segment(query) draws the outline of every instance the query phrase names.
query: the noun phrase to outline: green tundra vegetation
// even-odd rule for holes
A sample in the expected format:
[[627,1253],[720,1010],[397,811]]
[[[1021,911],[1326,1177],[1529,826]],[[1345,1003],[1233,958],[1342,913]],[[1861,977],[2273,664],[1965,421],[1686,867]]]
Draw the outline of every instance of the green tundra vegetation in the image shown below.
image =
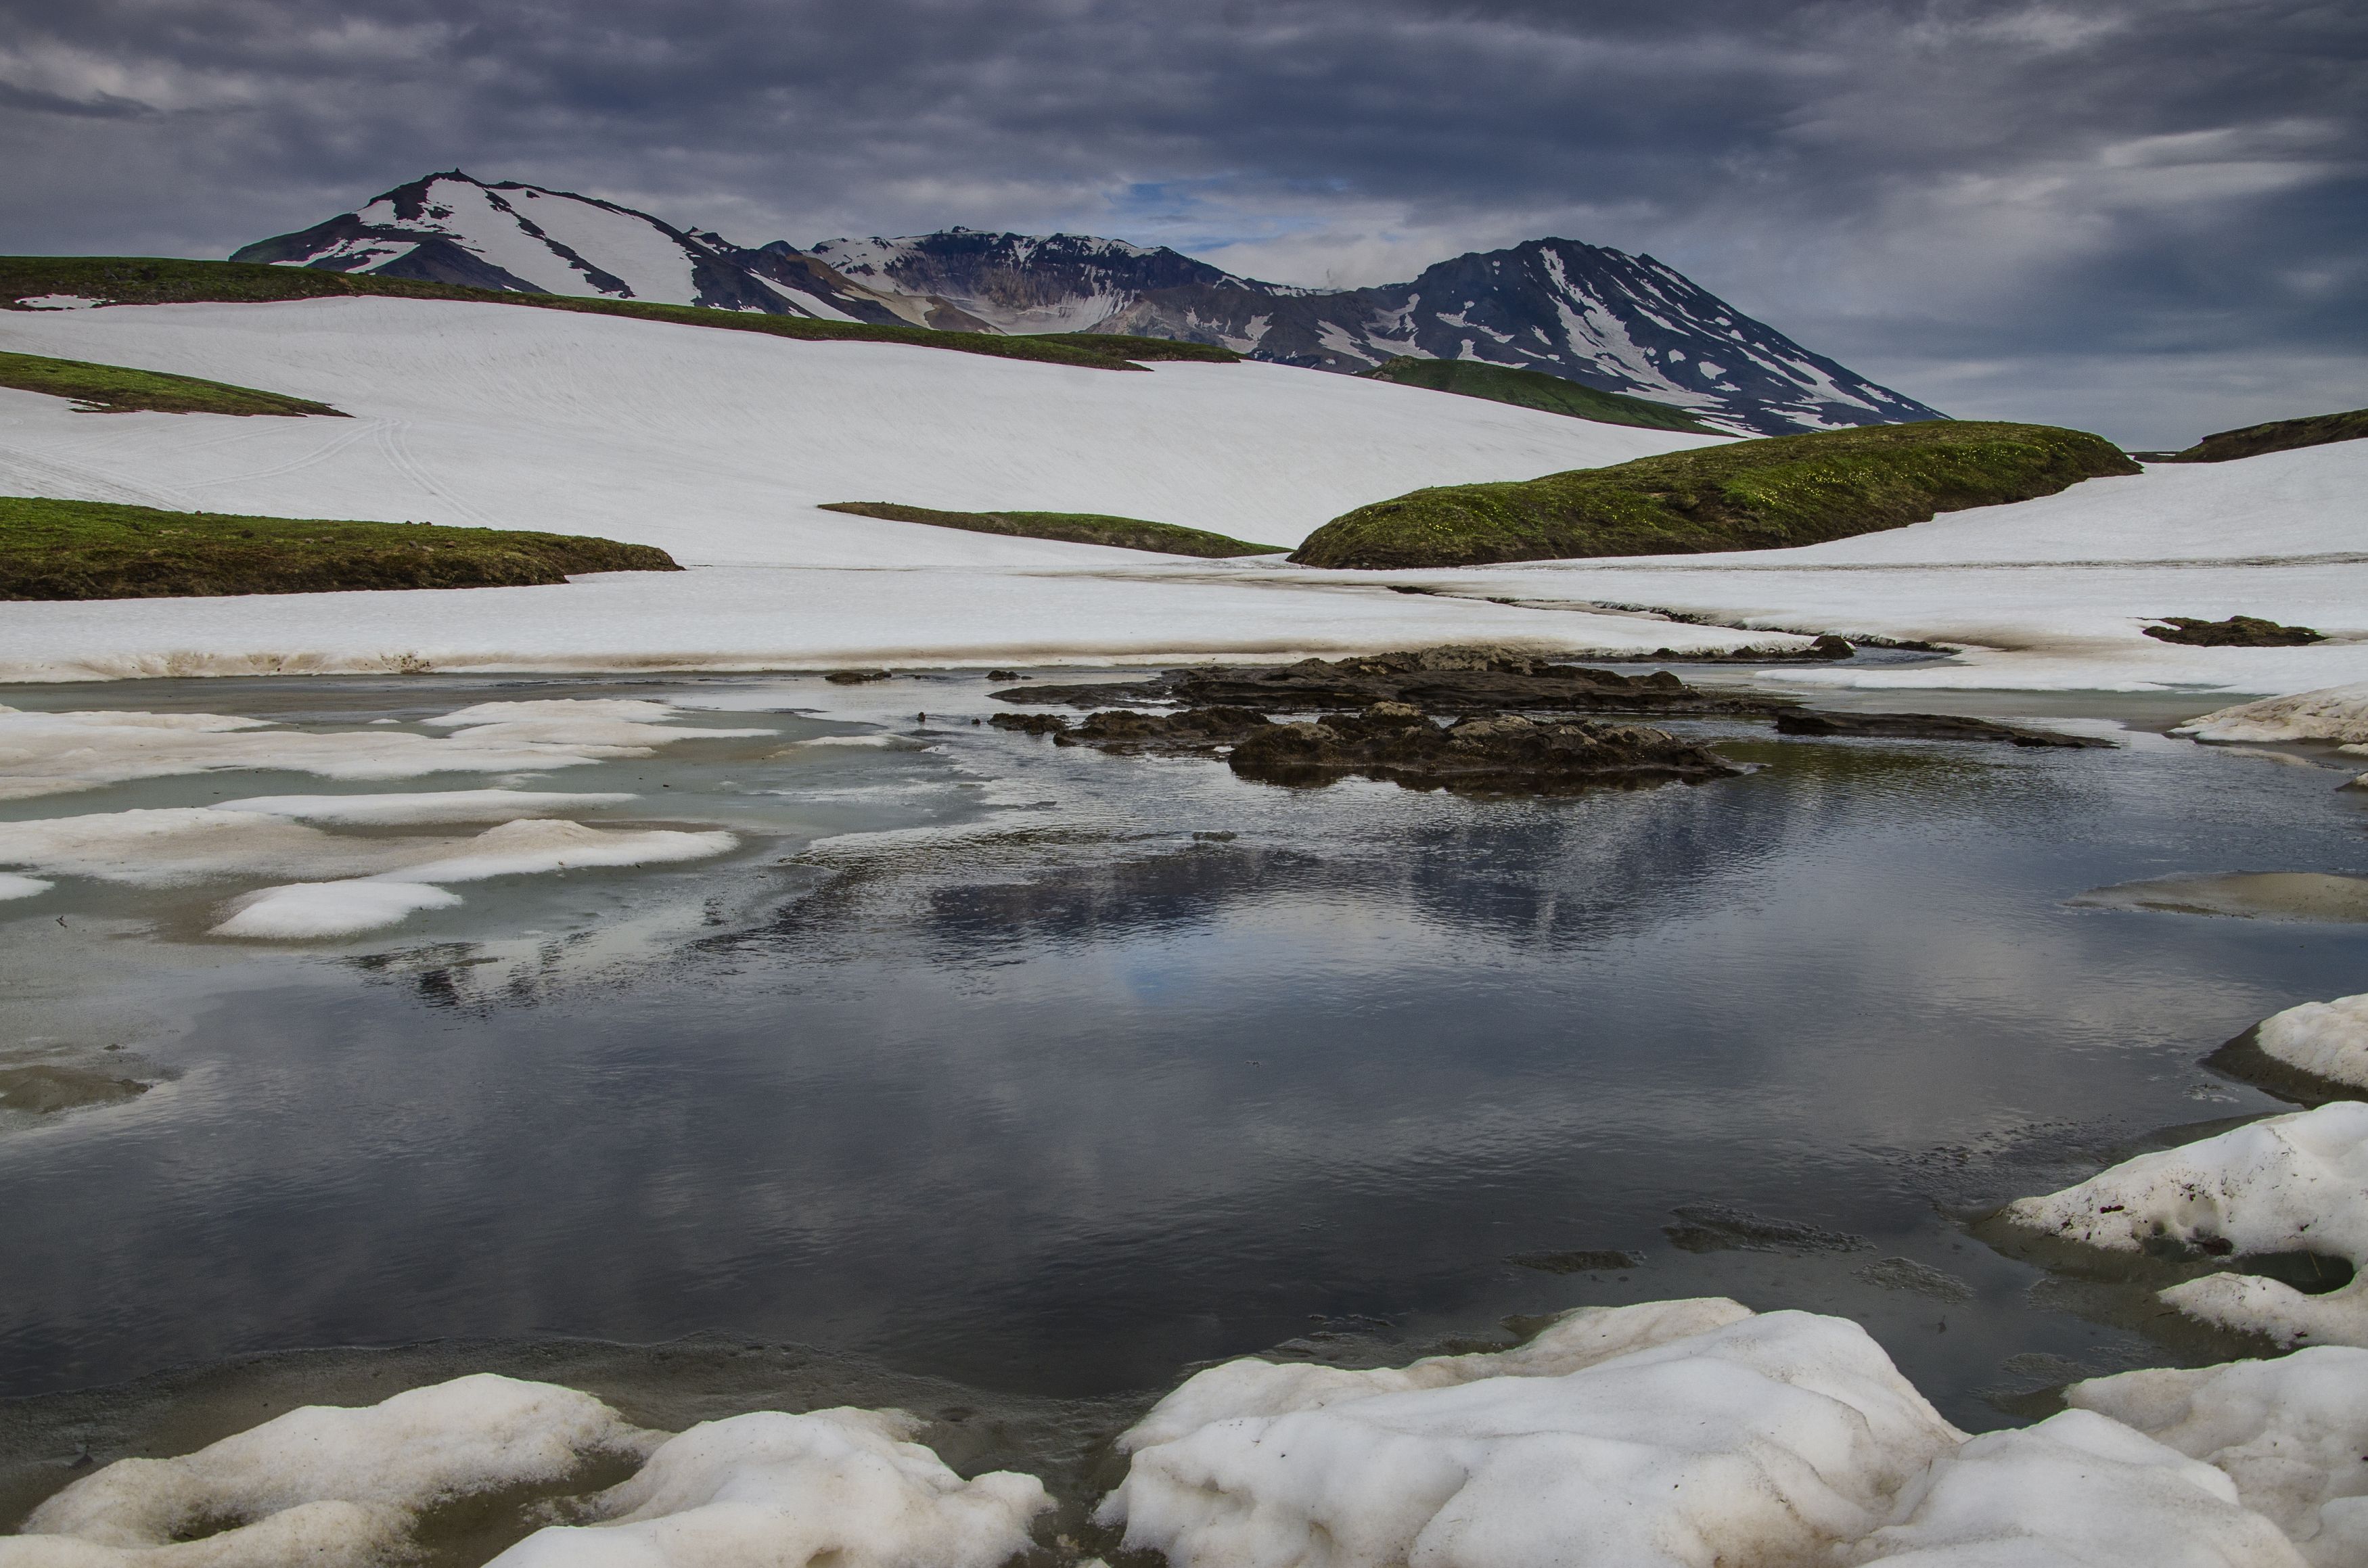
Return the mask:
[[806,340],[894,343],[1017,359],[1120,370],[1140,370],[1144,360],[1235,361],[1243,357],[1224,347],[1116,335],[1066,334],[1024,336],[842,322],[639,301],[504,291],[292,267],[172,258],[0,256],[0,309],[28,299],[54,295],[95,300],[116,305],[201,302],[258,302],[355,296],[459,301],[636,318]]
[[88,362],[0,352],[0,386],[74,400],[89,412],[209,413],[233,415],[324,416],[345,417],[342,412],[324,403],[201,379]]
[[820,509],[851,515],[954,528],[969,531],[1102,545],[1131,550],[1207,558],[1226,558],[1281,552],[1289,547],[1251,543],[1210,531],[1181,526],[1107,515],[1023,511],[979,512],[945,511],[888,503],[852,502],[824,504]]
[[2146,460],[2164,462],[2216,462],[2355,439],[2368,438],[2368,409],[2267,423],[2209,435],[2193,446],[2177,453],[2142,453]]
[[1695,421],[1681,409],[1630,395],[1600,391],[1545,372],[1496,366],[1476,361],[1398,357],[1359,374],[1362,377],[1508,403],[1597,422],[1705,435],[1725,434]]
[[299,519],[182,512],[109,503],[0,496],[0,599],[68,600],[393,589],[552,585],[580,573],[680,570],[663,550],[579,536],[419,524]]
[[2050,426],[1995,422],[1936,421],[1753,439],[1516,482],[1436,487],[1357,508],[1316,529],[1290,559],[1307,565],[1362,568],[1438,567],[1534,560],[1758,550],[1804,545],[1903,526],[1950,511],[2049,495],[2089,477],[2141,472],[2121,450],[2094,435]]

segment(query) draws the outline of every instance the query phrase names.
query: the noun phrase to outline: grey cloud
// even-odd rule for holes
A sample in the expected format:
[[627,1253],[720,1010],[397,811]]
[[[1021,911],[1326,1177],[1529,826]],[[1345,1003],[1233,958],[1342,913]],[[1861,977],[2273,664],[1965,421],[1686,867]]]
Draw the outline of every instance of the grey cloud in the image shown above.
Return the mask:
[[[387,0],[362,17],[325,0],[0,0],[0,135],[8,146],[0,247],[211,253],[318,220],[435,166],[586,190],[753,241],[971,226],[1096,232],[1176,244],[1240,271],[1345,285],[1402,278],[1439,256],[1551,233],[1659,256],[1744,308],[1871,375],[1962,413],[2050,412],[2146,444],[2316,406],[2283,397],[2368,399],[2368,14],[2305,0],[1702,0],[1686,5],[1313,0],[1173,7],[1149,0],[939,0],[523,4]],[[2166,397],[2158,379],[2174,363],[2194,390]]]

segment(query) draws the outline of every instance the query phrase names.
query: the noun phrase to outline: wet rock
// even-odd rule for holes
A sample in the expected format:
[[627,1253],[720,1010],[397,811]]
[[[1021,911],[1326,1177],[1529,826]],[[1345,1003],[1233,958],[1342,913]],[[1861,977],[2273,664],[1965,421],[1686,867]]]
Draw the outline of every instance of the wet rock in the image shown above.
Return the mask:
[[1074,729],[1054,733],[1057,745],[1088,744],[1117,755],[1149,753],[1213,755],[1218,748],[1237,744],[1261,730],[1274,728],[1270,720],[1255,710],[1232,707],[1207,707],[1164,714],[1121,710],[1102,710],[1089,715]]
[[1478,793],[1552,794],[1600,787],[1723,778],[1743,771],[1714,753],[1658,730],[1637,726],[1534,721],[1516,713],[1467,717],[1444,729],[1408,704],[1385,702],[1317,722],[1265,725],[1235,743],[1227,761],[1238,776],[1281,785],[1320,785],[1354,774],[1422,790],[1442,789]]
[[892,672],[885,670],[867,670],[848,669],[826,672],[824,676],[826,682],[843,685],[863,684],[890,679]]
[[1453,646],[1328,660],[1310,658],[1290,665],[1209,666],[1174,671],[1143,681],[1009,688],[991,694],[1001,701],[1089,707],[1117,702],[1253,708],[1265,712],[1365,709],[1377,702],[1408,702],[1432,713],[1544,712],[1765,716],[1798,706],[1788,699],[1694,688],[1666,670],[1637,677],[1497,646]]
[[2219,621],[2176,616],[2160,618],[2166,624],[2143,627],[2144,634],[2164,642],[2192,646],[2272,647],[2310,645],[2326,640],[2324,634],[2305,627],[2283,625],[2268,619],[2234,614]]
[[2003,743],[2027,747],[2111,748],[2112,743],[2105,739],[2026,729],[1967,716],[1869,712],[1836,712],[1800,710],[1777,713],[1774,721],[1779,733],[1806,736],[1949,740]]
[[1031,734],[1057,734],[1069,729],[1069,722],[1060,715],[1039,713],[999,713],[991,716],[987,723],[997,729]]

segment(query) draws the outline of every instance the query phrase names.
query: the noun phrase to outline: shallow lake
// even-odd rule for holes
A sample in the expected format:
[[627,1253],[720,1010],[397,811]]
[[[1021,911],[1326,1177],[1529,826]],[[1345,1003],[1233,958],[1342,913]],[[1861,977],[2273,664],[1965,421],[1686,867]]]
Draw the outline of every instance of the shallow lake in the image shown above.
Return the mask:
[[[1547,801],[1467,800],[1361,782],[1293,791],[1236,781],[1220,763],[1105,757],[971,721],[998,709],[976,675],[900,679],[864,687],[808,679],[155,681],[18,690],[16,706],[236,713],[308,729],[400,728],[473,702],[622,696],[686,705],[684,722],[758,731],[533,777],[328,783],[296,773],[206,774],[6,802],[1,818],[205,803],[241,795],[522,786],[632,793],[586,821],[729,829],[742,847],[716,861],[471,885],[458,906],[366,939],[242,945],[203,936],[236,880],[145,887],[72,877],[39,898],[0,905],[1,1062],[110,1060],[154,1086],[138,1099],[0,1122],[0,1396],[55,1396],[261,1352],[461,1343],[383,1362],[398,1381],[705,1336],[673,1353],[699,1362],[703,1411],[733,1403],[733,1358],[745,1356],[749,1400],[798,1358],[805,1397],[832,1403],[906,1375],[977,1402],[1110,1401],[1121,1413],[1193,1364],[1284,1345],[1288,1353],[1398,1358],[1580,1303],[1726,1294],[1861,1320],[1952,1420],[1972,1428],[2020,1419],[2019,1396],[2086,1372],[2221,1357],[2230,1345],[1998,1254],[1967,1233],[1982,1208],[2089,1175],[2131,1140],[2284,1108],[2198,1059],[2268,1012],[2368,987],[2368,927],[2077,907],[2086,890],[2187,871],[2368,871],[2368,797],[2335,791],[2343,773],[2262,755],[2214,751],[2152,733],[2208,702],[2053,699],[2135,720],[2115,750],[1776,738],[1764,724],[1683,725],[1758,770],[1737,780]],[[53,1469],[105,1403],[16,1397],[0,1404],[0,1460]],[[350,1392],[352,1358],[279,1363],[257,1409]],[[665,1354],[651,1352],[645,1402],[663,1406]]]

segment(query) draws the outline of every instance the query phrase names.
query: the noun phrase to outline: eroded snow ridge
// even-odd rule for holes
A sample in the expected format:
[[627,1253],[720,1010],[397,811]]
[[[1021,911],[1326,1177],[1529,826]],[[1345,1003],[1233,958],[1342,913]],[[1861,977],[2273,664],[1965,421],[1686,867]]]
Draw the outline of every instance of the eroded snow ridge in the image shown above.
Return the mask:
[[2273,1520],[2316,1568],[2351,1568],[2368,1561],[2368,1350],[2317,1346],[2274,1360],[2248,1360],[2196,1369],[2145,1369],[2079,1382],[2066,1391],[2066,1401],[2078,1409],[2098,1412],[2226,1472],[2244,1505]]
[[636,1475],[590,1501],[597,1524],[545,1528],[494,1560],[500,1568],[994,1568],[1029,1545],[1028,1522],[1051,1506],[1040,1481],[1016,1472],[996,1471],[964,1482],[927,1448],[908,1440],[921,1423],[905,1413],[841,1408],[803,1415],[762,1412],[701,1424],[664,1443]]
[[2254,1041],[2263,1053],[2281,1062],[2332,1083],[2368,1090],[2368,993],[2323,1003],[2305,1003],[2274,1015],[2257,1027]]
[[267,721],[231,715],[110,711],[35,712],[0,707],[0,801],[83,790],[138,779],[228,770],[284,770],[349,780],[409,778],[447,772],[491,774],[586,765],[598,760],[651,756],[657,748],[689,740],[763,737],[767,730],[699,728],[667,722],[678,710],[661,703],[605,700],[543,700],[476,705],[429,722],[452,733],[433,736],[389,727],[337,732],[287,729]]
[[[2107,1250],[2134,1253],[2169,1243],[2237,1258],[2303,1252],[2342,1258],[2356,1267],[2368,1260],[2368,1103],[2340,1100],[2308,1111],[2271,1118],[2201,1142],[2134,1158],[2073,1187],[2009,1204],[2005,1217],[2028,1228]],[[2357,1276],[2336,1290],[2314,1296],[2261,1275],[2228,1271],[2192,1280],[2161,1292],[2164,1301],[2207,1323],[2266,1335],[2287,1346],[2310,1343],[2368,1346],[2368,1277]]]
[[2171,731],[2206,742],[2274,742],[2332,741],[2350,745],[2368,744],[2368,681],[2266,699],[2216,710]]
[[561,1387],[479,1373],[405,1392],[366,1408],[303,1407],[180,1458],[121,1460],[71,1484],[32,1511],[20,1537],[0,1538],[0,1564],[7,1568],[334,1568],[382,1562],[399,1554],[419,1516],[440,1504],[522,1484],[560,1483],[594,1459],[647,1454],[661,1435],[636,1429],[596,1398]]
[[1158,1548],[1177,1568],[1254,1568],[1588,1564],[1634,1568],[1743,1562],[1804,1562],[1883,1526],[1900,1490],[1962,1441],[1856,1324],[1793,1311],[1759,1315],[1716,1299],[1578,1311],[1510,1356],[1445,1358],[1372,1373],[1237,1360],[1190,1379],[1123,1438],[1132,1467],[1099,1517],[1124,1527],[1127,1546]]

